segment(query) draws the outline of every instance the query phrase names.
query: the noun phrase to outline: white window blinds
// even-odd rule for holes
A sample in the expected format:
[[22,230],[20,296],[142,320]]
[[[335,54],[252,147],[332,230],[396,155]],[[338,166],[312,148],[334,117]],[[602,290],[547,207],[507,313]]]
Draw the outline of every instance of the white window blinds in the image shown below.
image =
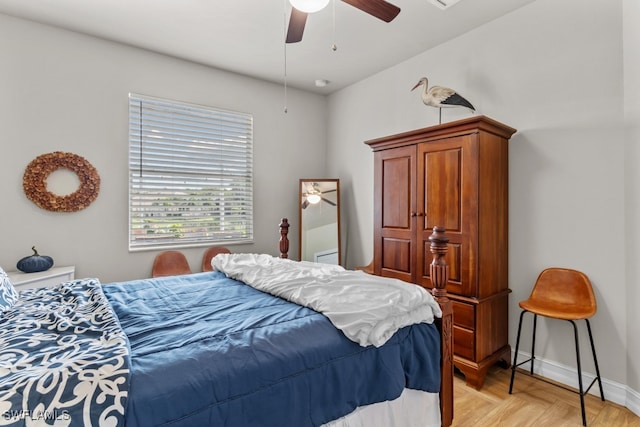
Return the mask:
[[131,94],[129,98],[129,250],[207,245],[214,243],[228,243],[249,242],[253,240],[253,193],[252,150],[253,124],[251,115]]

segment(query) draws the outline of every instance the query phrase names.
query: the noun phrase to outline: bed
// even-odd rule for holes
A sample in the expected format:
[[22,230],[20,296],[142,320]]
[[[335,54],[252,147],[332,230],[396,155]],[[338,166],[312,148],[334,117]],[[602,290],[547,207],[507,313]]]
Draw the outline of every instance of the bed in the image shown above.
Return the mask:
[[[409,316],[442,315],[436,322],[402,322],[381,309],[383,324],[377,318],[377,309],[352,309],[357,300],[374,300],[377,294],[387,292],[375,278],[362,272],[342,271],[338,267],[286,260],[288,246],[286,221],[280,225],[280,258],[250,254],[225,254],[214,257],[216,271],[105,284],[94,278],[74,280],[54,287],[11,293],[5,282],[0,311],[0,425],[187,426],[411,426],[450,425],[452,418],[451,310],[444,288],[447,277],[444,230],[435,229],[432,241],[435,308],[422,290],[412,285],[407,294],[389,293],[396,307],[407,304]],[[405,292],[408,287],[402,282],[397,288]]]

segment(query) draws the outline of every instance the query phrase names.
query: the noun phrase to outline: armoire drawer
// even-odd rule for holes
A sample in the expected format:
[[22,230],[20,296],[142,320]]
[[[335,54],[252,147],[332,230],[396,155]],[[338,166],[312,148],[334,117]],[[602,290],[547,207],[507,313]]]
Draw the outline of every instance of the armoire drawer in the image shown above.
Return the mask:
[[452,308],[453,306],[453,320],[455,325],[466,328],[466,329],[475,330],[475,306],[471,304],[468,304],[457,301],[453,301]]
[[454,354],[474,361],[475,355],[475,332],[471,330],[454,325],[453,329],[454,343]]

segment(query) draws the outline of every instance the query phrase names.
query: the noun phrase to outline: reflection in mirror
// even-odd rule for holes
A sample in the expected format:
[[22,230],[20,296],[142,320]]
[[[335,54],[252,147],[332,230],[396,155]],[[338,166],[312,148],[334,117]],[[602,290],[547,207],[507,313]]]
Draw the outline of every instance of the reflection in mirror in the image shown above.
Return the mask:
[[340,206],[339,179],[300,179],[299,194],[299,204],[300,208],[299,221],[299,259],[305,261],[318,262],[330,264],[340,264]]

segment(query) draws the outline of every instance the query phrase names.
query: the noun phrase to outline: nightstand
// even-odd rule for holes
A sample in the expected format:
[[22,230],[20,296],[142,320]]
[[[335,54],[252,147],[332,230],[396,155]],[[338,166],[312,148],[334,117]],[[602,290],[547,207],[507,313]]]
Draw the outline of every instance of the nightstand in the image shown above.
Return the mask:
[[7,275],[17,291],[34,288],[39,288],[58,285],[61,282],[73,280],[75,272],[75,266],[62,266],[60,267],[53,267],[45,271],[30,273],[26,273],[19,271],[15,271],[7,272]]

